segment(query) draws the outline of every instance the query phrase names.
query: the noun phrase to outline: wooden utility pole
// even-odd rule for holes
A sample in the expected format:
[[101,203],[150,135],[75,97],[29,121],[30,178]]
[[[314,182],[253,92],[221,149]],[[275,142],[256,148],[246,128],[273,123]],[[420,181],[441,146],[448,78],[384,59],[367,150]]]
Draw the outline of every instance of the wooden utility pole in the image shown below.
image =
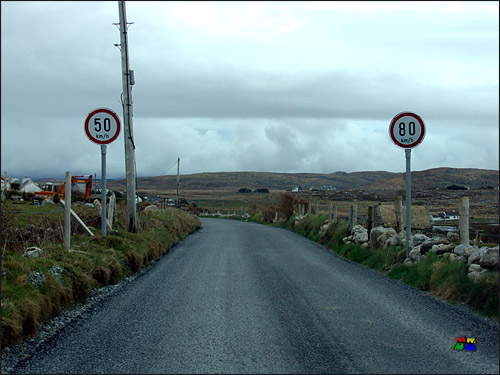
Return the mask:
[[122,68],[123,100],[124,134],[126,171],[127,197],[128,227],[128,231],[134,233],[137,231],[136,200],[135,153],[135,147],[133,135],[132,107],[131,88],[131,71],[129,67],[128,42],[127,32],[128,26],[126,19],[125,1],[119,1],[120,37]]

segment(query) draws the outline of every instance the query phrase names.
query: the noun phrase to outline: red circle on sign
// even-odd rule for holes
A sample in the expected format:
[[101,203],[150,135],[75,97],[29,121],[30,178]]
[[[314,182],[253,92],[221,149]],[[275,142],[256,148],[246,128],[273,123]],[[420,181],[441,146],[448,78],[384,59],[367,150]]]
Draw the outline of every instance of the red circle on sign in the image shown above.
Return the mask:
[[[98,144],[103,145],[108,144],[112,142],[119,136],[121,127],[119,119],[115,112],[109,109],[105,108],[100,108],[91,112],[87,117],[85,121],[84,129],[86,134],[91,141]],[[110,116],[115,120],[116,126],[116,130],[114,134],[108,139],[103,139],[103,140],[95,138],[89,131],[89,124],[92,117],[99,113],[104,113]]]
[[[411,112],[401,112],[393,118],[390,124],[389,130],[390,136],[393,142],[398,146],[406,149],[414,147],[421,143],[425,135],[425,126],[423,121],[421,117]],[[394,135],[394,128],[399,119],[404,117],[412,117],[417,121],[420,126],[420,135],[416,140],[409,143],[403,143],[398,140]]]

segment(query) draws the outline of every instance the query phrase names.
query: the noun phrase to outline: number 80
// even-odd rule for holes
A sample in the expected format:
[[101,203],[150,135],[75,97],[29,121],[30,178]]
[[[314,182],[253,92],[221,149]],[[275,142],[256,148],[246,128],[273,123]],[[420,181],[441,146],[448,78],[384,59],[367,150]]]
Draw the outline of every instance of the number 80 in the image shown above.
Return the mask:
[[[399,135],[402,137],[406,135],[406,125],[404,122],[400,122],[399,125]],[[409,123],[409,132],[408,132],[411,136],[415,135],[416,130],[415,121],[414,123],[413,121]]]

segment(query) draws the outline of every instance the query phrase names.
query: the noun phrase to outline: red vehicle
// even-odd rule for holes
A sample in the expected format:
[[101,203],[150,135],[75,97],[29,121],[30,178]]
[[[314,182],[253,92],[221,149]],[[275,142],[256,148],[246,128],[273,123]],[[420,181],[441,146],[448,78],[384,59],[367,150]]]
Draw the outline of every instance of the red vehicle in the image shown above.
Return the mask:
[[[87,176],[89,177],[83,176],[72,176],[71,180],[72,184],[80,183],[84,183],[86,185],[85,190],[85,201],[88,202],[91,194],[92,184],[92,175]],[[47,198],[51,198],[58,194],[61,199],[64,199],[65,185],[65,181],[60,188],[56,191],[42,191],[33,193],[33,198],[41,198],[43,201]]]

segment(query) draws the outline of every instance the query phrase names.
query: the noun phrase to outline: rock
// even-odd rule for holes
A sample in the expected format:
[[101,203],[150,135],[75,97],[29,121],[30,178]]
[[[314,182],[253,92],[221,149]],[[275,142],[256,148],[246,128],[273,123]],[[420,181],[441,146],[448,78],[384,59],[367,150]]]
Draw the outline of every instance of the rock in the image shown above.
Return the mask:
[[480,272],[475,271],[469,272],[468,275],[469,279],[476,281],[478,281],[483,277],[485,276],[485,272],[487,272],[488,271],[484,270]]
[[377,247],[384,247],[388,239],[394,236],[397,236],[397,232],[392,228],[386,228],[386,229],[377,239]]
[[368,242],[363,242],[365,243],[361,244],[361,247],[365,248],[369,248],[370,246]]
[[456,254],[448,252],[449,253],[445,253],[441,256],[445,259],[447,259],[452,262],[456,260],[457,256]]
[[434,252],[438,255],[443,255],[441,254],[452,252],[455,247],[455,245],[453,244],[440,244],[436,245],[433,245],[430,251],[433,252]]
[[479,264],[480,260],[484,255],[489,248],[487,247],[482,247],[482,248],[475,250],[468,258],[468,265],[473,264]]
[[353,241],[358,244],[367,242],[368,240],[368,233],[367,229],[360,225],[357,225],[353,227],[352,231]]
[[413,245],[416,246],[417,246],[427,241],[431,241],[429,240],[431,239],[424,234],[418,233],[413,236]]
[[[388,239],[386,241],[384,245],[385,248],[389,247],[393,247],[400,246],[404,244],[405,244],[406,239],[402,241],[399,235],[398,233],[398,235],[391,237]],[[410,240],[410,247],[412,243],[410,238]]]
[[409,259],[410,259],[416,262],[420,261],[420,260],[422,257],[422,255],[420,251],[420,246],[418,246],[414,248],[409,252]]
[[353,238],[351,234],[350,236],[345,237],[341,240],[345,243],[344,244],[352,243]]
[[475,250],[479,250],[478,249],[477,247],[465,244],[460,244],[454,248],[453,252],[458,255],[461,256],[465,257],[467,259]]
[[27,248],[23,255],[25,257],[32,258],[36,258],[44,255],[44,251],[41,249],[37,247],[31,247]]
[[377,240],[377,238],[381,236],[384,232],[386,228],[385,228],[381,226],[378,226],[371,229],[369,237],[370,243],[370,247],[373,248],[374,248],[378,247]]
[[160,209],[155,205],[150,205],[146,207],[145,207],[144,211],[155,211]]
[[28,276],[27,281],[31,284],[37,287],[39,287],[43,285],[45,283],[46,279],[45,275],[43,273],[35,271],[32,271]]
[[457,257],[452,260],[455,262],[459,262],[466,263],[467,261],[467,259],[462,255],[458,255],[460,256],[455,256]]
[[48,270],[48,274],[54,275],[57,279],[61,278],[62,274],[63,274],[64,270],[62,267],[58,266],[53,266]]
[[478,264],[471,264],[469,267],[469,272],[475,271],[473,272],[479,272],[483,270],[485,270]]
[[455,232],[448,232],[446,236],[447,236],[447,239],[451,242],[455,242],[455,243],[459,241],[459,235]]
[[403,263],[408,266],[410,266],[414,264],[414,261],[408,258],[406,258]]
[[488,269],[498,269],[499,261],[499,251],[498,247],[494,248],[489,248],[481,259],[479,263],[481,267]]
[[404,261],[404,260],[406,256],[406,249],[404,249],[400,251],[397,254],[397,260],[400,262]]

